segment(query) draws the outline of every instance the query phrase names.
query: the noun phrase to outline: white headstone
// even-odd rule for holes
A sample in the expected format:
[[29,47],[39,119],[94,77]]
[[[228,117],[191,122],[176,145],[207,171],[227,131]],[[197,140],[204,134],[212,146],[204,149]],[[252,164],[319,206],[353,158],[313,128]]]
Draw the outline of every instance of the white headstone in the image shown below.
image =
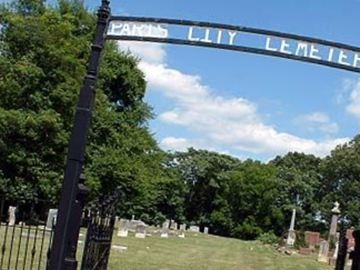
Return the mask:
[[185,238],[186,224],[181,224],[180,227],[180,232],[178,236],[178,237],[183,238]]
[[134,219],[130,220],[128,225],[128,229],[130,232],[134,232],[135,234],[136,230],[136,227],[139,225],[143,225],[147,226],[146,225],[143,221],[139,220],[132,220]]
[[289,246],[294,246],[296,239],[296,232],[293,230],[289,230],[288,232],[288,236],[286,241],[286,245]]
[[56,225],[56,223],[58,211],[57,209],[50,209],[48,215],[47,219],[46,228],[47,230],[51,230],[54,228],[52,227]]
[[135,238],[146,238],[146,226],[142,224],[138,224],[136,227]]
[[208,234],[209,232],[209,228],[208,227],[204,227],[204,234]]
[[128,236],[129,224],[129,220],[125,219],[120,219],[118,223],[118,231],[117,236],[120,237],[126,237]]
[[9,206],[8,212],[9,218],[9,225],[11,226],[15,225],[16,221],[16,210],[17,208],[13,206]]
[[171,220],[170,223],[170,230],[177,230],[177,226],[178,226],[176,222],[173,220]]
[[200,230],[199,226],[190,226],[189,231],[199,233],[200,231]]
[[318,261],[321,262],[328,263],[329,261],[328,255],[329,253],[329,242],[324,240],[320,242],[319,250]]
[[161,235],[160,237],[163,238],[168,238],[169,228],[169,220],[167,220],[162,224]]

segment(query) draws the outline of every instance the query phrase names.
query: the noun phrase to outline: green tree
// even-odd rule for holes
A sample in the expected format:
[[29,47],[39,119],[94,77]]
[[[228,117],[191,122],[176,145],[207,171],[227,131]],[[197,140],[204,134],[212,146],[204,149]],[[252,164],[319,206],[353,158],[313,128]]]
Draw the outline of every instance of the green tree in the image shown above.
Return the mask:
[[[0,127],[0,187],[9,200],[28,202],[39,199],[56,203],[62,181],[68,142],[73,120],[75,106],[80,88],[85,74],[96,17],[84,8],[82,1],[60,0],[56,7],[45,6],[41,0],[18,0],[9,5],[2,6],[0,12],[1,37],[0,48]],[[101,65],[91,131],[89,135],[85,166],[86,170],[86,182],[92,191],[91,197],[112,192],[118,185],[123,193],[120,211],[123,215],[135,214],[151,216],[158,213],[156,207],[160,196],[157,190],[157,185],[171,180],[163,167],[167,157],[158,147],[147,127],[147,120],[152,116],[151,109],[143,100],[146,88],[146,84],[143,73],[137,68],[137,60],[130,55],[119,52],[116,43],[108,42],[105,48]]]
[[[236,159],[229,156],[203,150],[197,150],[190,148],[186,153],[175,153],[173,156],[173,160],[172,165],[179,173],[186,185],[187,191],[185,213],[186,211],[186,218],[188,222],[198,224],[204,226],[208,226],[212,224],[212,218],[219,220],[222,218],[220,213],[216,212],[221,208],[225,207],[223,199],[220,195],[222,189],[227,188],[222,186],[221,180],[219,177],[221,173],[230,169],[239,161]],[[214,229],[217,228],[216,224],[215,226],[210,226]]]
[[280,157],[278,156],[269,163],[277,167],[277,187],[279,191],[276,207],[282,211],[286,217],[283,226],[283,231],[287,231],[291,220],[292,209],[297,208],[296,230],[316,230],[323,229],[323,225],[318,218],[319,213],[320,189],[322,179],[320,171],[320,165],[321,159],[312,155],[308,155],[294,152],[296,153],[288,153],[287,155]]
[[232,170],[225,173],[224,176],[227,179],[229,188],[224,195],[230,208],[233,226],[231,230],[231,236],[238,237],[244,239],[254,239],[264,232],[273,231],[279,233],[281,227],[284,221],[284,214],[275,206],[279,195],[277,188],[276,175],[276,167],[255,161],[247,160]]
[[321,203],[320,208],[323,219],[329,222],[331,215],[331,210],[335,201],[339,202],[343,217],[352,225],[358,227],[360,223],[360,172],[360,135],[357,135],[352,141],[338,146],[332,151],[330,156],[326,157],[321,164],[322,183],[321,188]]

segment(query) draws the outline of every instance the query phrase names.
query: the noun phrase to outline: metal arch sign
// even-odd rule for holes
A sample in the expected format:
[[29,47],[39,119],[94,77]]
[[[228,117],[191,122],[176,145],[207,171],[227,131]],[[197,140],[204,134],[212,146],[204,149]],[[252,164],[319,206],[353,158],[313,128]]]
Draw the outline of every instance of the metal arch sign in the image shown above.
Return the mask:
[[341,43],[298,35],[260,29],[222,24],[184,20],[157,18],[117,16],[111,17],[106,39],[117,40],[140,41],[176,44],[216,48],[278,57],[300,61],[313,63],[326,66],[360,73],[360,47],[353,46]]

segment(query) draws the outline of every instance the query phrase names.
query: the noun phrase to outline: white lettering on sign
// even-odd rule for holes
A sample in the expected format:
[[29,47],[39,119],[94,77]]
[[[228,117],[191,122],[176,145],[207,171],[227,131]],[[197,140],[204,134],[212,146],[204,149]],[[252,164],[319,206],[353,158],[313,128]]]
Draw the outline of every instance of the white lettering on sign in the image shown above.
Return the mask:
[[[343,66],[351,66],[356,68],[360,68],[360,51],[345,50],[340,48],[303,41],[299,40],[268,36],[262,34],[252,35],[240,31],[236,31],[217,28],[194,26],[188,26],[185,30],[187,36],[177,39],[184,39],[196,43],[202,43],[217,44],[229,46],[241,46],[238,36],[242,34],[246,37],[254,37],[258,40],[254,48],[263,49],[261,43],[265,37],[265,50],[276,53],[276,55],[289,55],[321,61],[336,63]],[[159,23],[135,22],[111,21],[107,35],[120,36],[152,37],[165,39],[170,37],[168,25]],[[181,31],[174,31],[175,35],[180,35]],[[241,41],[246,42],[246,40],[241,39]]]
[[353,66],[356,67],[360,67],[360,53],[356,53],[354,59]]
[[303,41],[299,41],[293,40],[288,41],[284,39],[268,37],[266,37],[265,46],[265,50],[273,52],[277,52],[285,54],[289,54],[302,57],[336,63],[345,66],[351,66],[356,68],[360,68],[360,52],[350,51],[346,51],[342,49],[332,47],[318,44],[308,43]]
[[296,50],[295,55],[299,56],[308,57],[308,44],[301,42],[299,42]]
[[321,60],[321,57],[318,55],[319,51],[317,47],[313,44],[311,44],[310,47],[310,53],[309,57],[313,59]]
[[168,38],[168,30],[166,25],[153,23],[144,23],[124,22],[112,21],[109,26],[108,33],[108,35],[123,36],[132,36],[149,37]]
[[228,31],[229,37],[229,43],[230,45],[234,45],[235,39],[238,33],[234,31]]
[[271,46],[271,38],[269,37],[267,37],[266,42],[266,50],[273,51],[277,51],[277,49],[272,47]]
[[350,65],[350,63],[346,62],[346,61],[348,57],[344,51],[342,50],[340,50],[339,56],[338,63],[345,65]]
[[220,29],[205,28],[197,27],[191,27],[193,26],[189,27],[188,32],[187,39],[190,41],[212,43],[218,44],[222,44],[226,43],[229,45],[234,45],[235,43],[235,39],[238,33],[239,32],[233,31],[227,31]]

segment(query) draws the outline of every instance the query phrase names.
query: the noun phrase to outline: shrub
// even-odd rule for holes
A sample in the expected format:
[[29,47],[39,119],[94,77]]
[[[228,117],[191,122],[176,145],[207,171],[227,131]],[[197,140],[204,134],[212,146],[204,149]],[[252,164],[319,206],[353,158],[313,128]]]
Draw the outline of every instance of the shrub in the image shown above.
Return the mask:
[[277,244],[279,243],[279,239],[271,230],[270,232],[266,232],[261,234],[257,239],[258,240],[264,244]]

